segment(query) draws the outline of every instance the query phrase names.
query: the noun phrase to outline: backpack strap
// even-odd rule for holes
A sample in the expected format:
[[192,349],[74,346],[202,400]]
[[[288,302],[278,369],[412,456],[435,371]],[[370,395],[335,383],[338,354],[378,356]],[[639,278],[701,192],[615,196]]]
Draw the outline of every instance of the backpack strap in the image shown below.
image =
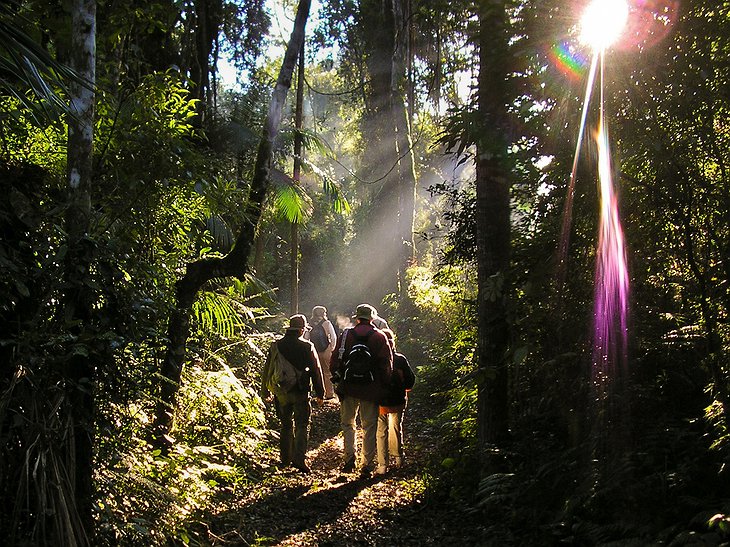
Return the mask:
[[347,328],[343,331],[338,356],[338,358],[341,362],[344,356],[345,352],[345,345],[349,331],[353,330],[351,328]]

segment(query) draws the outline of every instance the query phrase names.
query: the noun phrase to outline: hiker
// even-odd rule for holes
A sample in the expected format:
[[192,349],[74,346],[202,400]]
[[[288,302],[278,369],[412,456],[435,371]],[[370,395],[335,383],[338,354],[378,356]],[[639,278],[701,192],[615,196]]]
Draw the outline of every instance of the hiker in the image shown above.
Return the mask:
[[377,310],[373,307],[374,313],[373,319],[371,321],[374,326],[381,330],[389,329],[389,325],[385,319],[379,316]]
[[385,394],[392,372],[392,353],[385,334],[370,323],[375,315],[374,308],[366,303],[357,306],[355,317],[356,325],[352,328],[345,329],[338,340],[330,362],[330,368],[337,385],[336,392],[340,399],[341,426],[343,431],[344,449],[342,472],[353,472],[356,466],[355,442],[356,438],[355,424],[358,413],[363,431],[363,438],[359,468],[363,476],[370,474],[373,470],[376,453],[376,433],[379,407],[378,403]]
[[380,402],[377,432],[377,443],[378,465],[375,474],[385,474],[388,468],[390,455],[394,456],[394,468],[402,467],[404,457],[402,424],[404,413],[408,400],[408,393],[412,389],[415,382],[415,375],[407,359],[403,354],[396,351],[394,333],[389,329],[384,329],[384,333],[387,337],[393,353],[393,373],[387,395]]
[[330,400],[334,398],[334,393],[329,366],[332,353],[336,344],[337,336],[335,329],[333,325],[327,316],[327,309],[323,306],[314,306],[312,310],[311,325],[311,329],[305,333],[304,338],[310,340],[315,346],[323,372],[324,382],[324,400]]
[[[310,473],[305,461],[311,412],[309,396],[311,383],[315,392],[315,402],[320,407],[323,402],[324,391],[322,371],[316,350],[312,343],[302,338],[303,334],[309,328],[306,316],[299,314],[290,317],[289,324],[283,337],[272,342],[267,360],[262,373],[262,384],[261,395],[263,400],[268,400],[270,392],[274,394],[277,413],[281,422],[280,441],[280,467],[284,468],[290,465],[301,472]],[[282,378],[277,384],[275,377],[279,372],[278,367],[286,366],[281,357],[288,361],[295,370],[295,378],[291,383]]]

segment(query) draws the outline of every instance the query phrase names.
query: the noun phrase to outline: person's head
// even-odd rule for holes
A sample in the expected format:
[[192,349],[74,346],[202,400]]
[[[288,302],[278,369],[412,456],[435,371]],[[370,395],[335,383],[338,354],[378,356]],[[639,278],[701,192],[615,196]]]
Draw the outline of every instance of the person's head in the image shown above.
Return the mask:
[[314,306],[312,309],[312,321],[316,321],[328,318],[327,317],[327,312],[326,307],[322,306]]
[[309,327],[306,316],[301,314],[297,314],[290,317],[289,321],[289,325],[286,330],[289,332],[298,332],[300,337]]
[[384,328],[386,329],[382,329],[382,331],[385,335],[387,339],[392,351],[394,352],[396,351],[395,342],[395,336],[392,330],[388,328]]
[[370,323],[377,314],[376,310],[368,304],[361,304],[356,307],[355,319],[360,323],[365,322]]

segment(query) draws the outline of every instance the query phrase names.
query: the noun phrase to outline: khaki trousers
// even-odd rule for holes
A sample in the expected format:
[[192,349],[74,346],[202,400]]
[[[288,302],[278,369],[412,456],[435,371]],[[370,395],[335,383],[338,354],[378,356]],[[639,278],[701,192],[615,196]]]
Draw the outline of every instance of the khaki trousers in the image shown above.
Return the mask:
[[359,467],[372,467],[376,454],[376,439],[377,423],[379,407],[377,403],[354,398],[350,396],[343,396],[341,400],[341,424],[343,433],[344,449],[344,463],[355,457],[356,453],[356,418],[358,411],[363,432],[363,440]]

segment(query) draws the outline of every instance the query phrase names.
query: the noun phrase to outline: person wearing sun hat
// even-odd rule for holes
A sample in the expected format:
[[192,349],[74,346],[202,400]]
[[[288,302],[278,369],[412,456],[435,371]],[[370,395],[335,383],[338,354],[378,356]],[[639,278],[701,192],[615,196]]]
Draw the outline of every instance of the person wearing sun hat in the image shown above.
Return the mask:
[[[283,395],[276,395],[276,410],[281,422],[280,441],[280,467],[292,466],[303,473],[310,472],[305,461],[311,413],[311,405],[309,397],[310,390],[313,386],[315,393],[315,400],[318,405],[322,404],[324,393],[324,381],[318,356],[313,344],[302,337],[309,327],[306,316],[297,314],[290,317],[284,336],[274,341],[262,374],[262,378],[269,376],[274,365],[272,356],[276,353],[272,351],[275,344],[279,353],[297,369],[302,372],[299,384]],[[270,396],[264,380],[262,386],[262,399],[267,400]]]
[[[384,333],[372,324],[372,320],[376,315],[375,309],[367,303],[357,306],[355,315],[356,325],[343,331],[336,344],[330,363],[330,368],[334,378],[338,379],[336,392],[340,399],[341,424],[343,432],[344,450],[342,472],[353,472],[356,466],[355,428],[357,415],[359,415],[363,431],[363,439],[359,466],[362,474],[366,475],[373,471],[376,454],[376,434],[380,399],[386,394],[392,372],[392,352],[388,341]],[[357,343],[366,345],[372,359],[373,376],[371,381],[354,383],[347,380],[343,366],[348,354]]]

